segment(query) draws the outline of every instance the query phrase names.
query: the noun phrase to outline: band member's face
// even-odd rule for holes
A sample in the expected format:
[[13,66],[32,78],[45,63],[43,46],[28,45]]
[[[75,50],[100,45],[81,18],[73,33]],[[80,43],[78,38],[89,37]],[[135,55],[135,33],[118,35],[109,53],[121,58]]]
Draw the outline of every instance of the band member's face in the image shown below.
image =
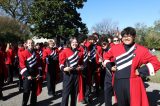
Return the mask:
[[89,40],[90,43],[93,44],[96,42],[93,40]]
[[107,44],[103,44],[102,47],[103,50],[107,49],[108,45]]
[[53,41],[51,42],[49,42],[49,47],[52,48],[55,46],[55,42]]
[[32,40],[28,40],[27,43],[28,50],[29,49],[33,49],[34,47],[34,42]]
[[114,38],[113,41],[114,44],[119,44],[119,39],[118,38]]
[[133,36],[129,34],[127,35],[125,34],[122,38],[122,42],[127,45],[129,45],[133,43],[135,38],[134,36],[133,38]]
[[24,48],[27,48],[27,43],[26,42],[23,44]]
[[40,49],[40,46],[38,45],[35,46],[36,49]]
[[78,44],[78,43],[76,39],[74,39],[71,41],[71,45],[72,49],[73,49],[77,48]]

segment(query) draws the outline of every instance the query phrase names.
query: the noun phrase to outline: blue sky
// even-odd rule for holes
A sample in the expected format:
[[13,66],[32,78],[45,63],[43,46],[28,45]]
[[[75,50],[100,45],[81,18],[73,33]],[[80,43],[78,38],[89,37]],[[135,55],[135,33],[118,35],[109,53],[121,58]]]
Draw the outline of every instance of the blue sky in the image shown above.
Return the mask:
[[110,20],[113,22],[117,22],[120,30],[128,26],[134,26],[137,22],[143,23],[148,26],[152,26],[154,22],[155,21],[160,19],[160,0],[87,0],[87,1],[84,5],[83,9],[77,10],[81,13],[82,21],[86,24],[89,29],[90,30],[92,26],[93,26],[97,23],[101,22],[105,19]]

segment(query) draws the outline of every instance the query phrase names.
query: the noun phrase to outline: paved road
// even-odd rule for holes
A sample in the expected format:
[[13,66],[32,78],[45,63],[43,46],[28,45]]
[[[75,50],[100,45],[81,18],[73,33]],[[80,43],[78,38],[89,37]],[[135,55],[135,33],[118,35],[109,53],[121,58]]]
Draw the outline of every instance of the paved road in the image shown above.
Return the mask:
[[[3,93],[5,98],[4,97],[4,101],[0,101],[0,106],[21,106],[22,97],[22,93],[19,92],[17,86],[17,80],[15,80],[14,83],[4,87],[4,89]],[[54,99],[51,97],[47,95],[47,92],[46,83],[44,83],[43,91],[42,92],[38,98],[38,102],[37,106],[60,106],[61,100],[62,83],[58,83],[56,86],[56,91],[57,95]],[[147,89],[147,93],[149,98],[150,104],[150,106],[160,106],[160,84],[156,83],[146,83],[145,85]],[[93,98],[92,103],[91,102],[90,106],[104,106],[103,96],[103,92],[100,92],[100,96],[97,98]],[[84,104],[78,103],[77,106],[85,106]],[[114,99],[113,100],[114,102]]]

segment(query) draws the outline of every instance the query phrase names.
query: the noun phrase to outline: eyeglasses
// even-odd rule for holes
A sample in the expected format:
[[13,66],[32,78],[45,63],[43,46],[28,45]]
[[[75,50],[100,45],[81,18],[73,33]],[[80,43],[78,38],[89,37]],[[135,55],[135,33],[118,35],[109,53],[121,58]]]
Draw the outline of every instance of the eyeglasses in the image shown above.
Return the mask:
[[113,40],[113,42],[119,42],[119,40]]
[[125,35],[121,37],[123,38],[132,38],[133,36],[129,34],[130,35]]

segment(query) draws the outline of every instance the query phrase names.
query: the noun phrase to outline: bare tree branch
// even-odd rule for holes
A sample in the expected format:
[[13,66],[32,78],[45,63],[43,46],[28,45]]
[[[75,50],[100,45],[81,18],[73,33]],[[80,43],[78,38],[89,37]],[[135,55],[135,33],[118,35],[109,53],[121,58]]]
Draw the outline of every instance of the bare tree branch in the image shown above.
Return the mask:
[[104,34],[113,33],[117,31],[118,23],[116,22],[112,22],[112,20],[106,19],[104,20],[103,21],[96,24],[91,28],[91,32],[92,31],[96,32],[100,34]]

